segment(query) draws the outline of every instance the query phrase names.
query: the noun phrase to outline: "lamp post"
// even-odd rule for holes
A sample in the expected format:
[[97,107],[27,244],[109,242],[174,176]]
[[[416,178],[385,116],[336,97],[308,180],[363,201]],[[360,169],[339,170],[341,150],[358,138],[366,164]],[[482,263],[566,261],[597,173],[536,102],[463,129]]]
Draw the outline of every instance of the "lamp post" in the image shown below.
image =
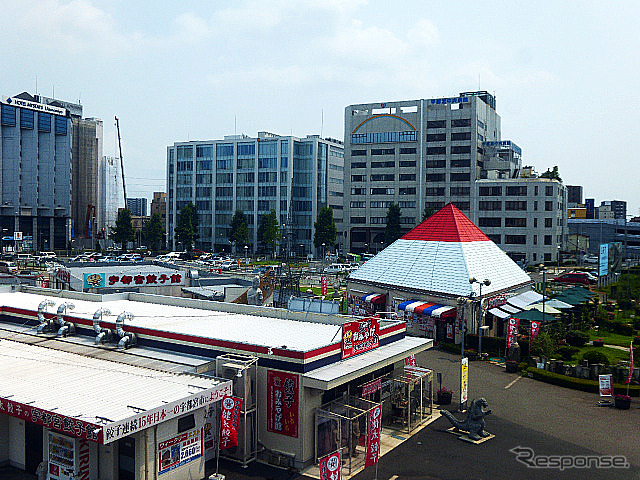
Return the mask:
[[365,243],[365,247],[367,255],[369,252],[369,244],[367,243]]
[[322,246],[322,272],[324,271],[325,253],[325,245],[326,245],[323,241]]
[[560,273],[559,267],[560,265],[561,247],[559,244],[557,247],[557,270],[558,276]]
[[473,285],[476,282],[479,286],[479,296],[480,314],[479,325],[478,332],[479,330],[478,349],[478,355],[481,360],[482,352],[482,336],[484,327],[483,322],[483,312],[482,301],[483,303],[482,294],[482,285],[489,286],[492,282],[488,279],[484,279],[483,281],[479,281],[474,277],[469,278],[469,283]]
[[245,257],[245,268],[248,268],[247,259],[248,250],[248,246],[246,245],[244,245]]
[[545,304],[546,296],[546,269],[544,268],[544,264],[540,264],[539,266],[542,271],[543,277],[543,297],[542,301],[543,309],[543,324],[546,320]]

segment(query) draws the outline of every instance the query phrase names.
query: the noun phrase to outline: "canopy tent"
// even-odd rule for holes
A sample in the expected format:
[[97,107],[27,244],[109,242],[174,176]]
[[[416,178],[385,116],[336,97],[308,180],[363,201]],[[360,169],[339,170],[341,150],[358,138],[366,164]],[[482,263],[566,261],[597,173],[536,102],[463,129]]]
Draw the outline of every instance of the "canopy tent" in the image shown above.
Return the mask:
[[549,314],[547,314],[535,309],[530,310],[526,310],[513,315],[512,318],[517,318],[523,320],[543,322],[548,322],[556,320],[556,318]]
[[[568,309],[573,308],[573,305],[572,305],[557,298],[552,298],[554,299],[548,299],[545,301],[545,305],[552,307],[556,309]],[[542,305],[542,302],[538,302],[539,305]]]
[[566,294],[562,294],[555,297],[555,299],[573,306],[579,305],[583,303],[589,299],[587,299],[578,297],[571,295]]
[[591,298],[598,295],[594,292],[581,286],[576,286],[571,288],[570,288],[563,291],[563,293],[568,293],[574,295],[578,295],[583,296],[587,298]]
[[373,304],[384,304],[386,300],[386,294],[382,294],[375,292],[365,294],[362,298],[363,301],[369,302]]
[[548,302],[545,302],[545,304],[539,303],[527,306],[524,310],[535,310],[548,314],[552,315],[556,315],[562,313],[561,310],[559,310],[551,306],[550,306]]

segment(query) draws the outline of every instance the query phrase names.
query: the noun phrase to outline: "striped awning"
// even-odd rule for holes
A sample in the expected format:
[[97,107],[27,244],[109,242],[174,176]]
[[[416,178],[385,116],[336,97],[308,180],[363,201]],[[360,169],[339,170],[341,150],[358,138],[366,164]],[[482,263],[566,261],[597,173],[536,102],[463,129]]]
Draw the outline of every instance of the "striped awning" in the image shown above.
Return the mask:
[[520,312],[532,304],[542,300],[543,296],[534,291],[528,291],[508,299],[507,303],[491,309],[487,312],[502,319],[504,319]]
[[511,316],[511,314],[496,307],[489,310],[488,309],[488,313],[503,319]]
[[410,300],[402,303],[398,306],[398,310],[403,310],[410,313],[435,317],[439,317],[448,312],[455,309],[455,307],[435,303],[416,300]]
[[362,299],[363,301],[368,302],[375,304],[381,304],[385,303],[386,295],[387,294],[382,294],[375,292],[373,292],[363,296]]

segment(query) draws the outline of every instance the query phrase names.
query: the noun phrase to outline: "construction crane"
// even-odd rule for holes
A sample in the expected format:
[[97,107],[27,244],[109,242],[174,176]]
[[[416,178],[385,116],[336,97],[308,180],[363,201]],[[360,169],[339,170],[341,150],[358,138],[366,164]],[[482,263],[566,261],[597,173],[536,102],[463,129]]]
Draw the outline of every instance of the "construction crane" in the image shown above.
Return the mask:
[[123,160],[121,144],[121,138],[119,124],[119,120],[117,116],[115,116],[115,120],[117,129],[118,143],[120,160],[121,168],[122,182],[123,186],[124,202],[124,208],[127,209],[127,197],[125,181],[125,176]]

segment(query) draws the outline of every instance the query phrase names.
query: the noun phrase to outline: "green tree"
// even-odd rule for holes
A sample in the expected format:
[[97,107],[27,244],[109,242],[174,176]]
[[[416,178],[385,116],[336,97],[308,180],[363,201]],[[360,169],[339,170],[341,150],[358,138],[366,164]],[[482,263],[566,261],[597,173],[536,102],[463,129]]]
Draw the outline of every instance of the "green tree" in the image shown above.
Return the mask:
[[562,182],[562,180],[559,174],[558,166],[554,166],[553,169],[549,169],[545,172],[540,175],[540,178],[545,178],[558,180],[558,181]]
[[273,252],[278,241],[280,240],[281,236],[280,228],[275,210],[271,210],[269,214],[262,216],[257,234],[258,236],[258,241],[263,243],[267,247],[269,251]]
[[539,356],[548,358],[552,358],[557,350],[558,346],[558,342],[553,336],[546,332],[540,332],[534,340],[533,340],[531,348],[531,354]]
[[165,229],[161,217],[158,213],[154,213],[143,225],[143,232],[142,232],[145,243],[155,252],[159,250],[164,244]]
[[423,214],[422,221],[423,222],[426,220],[435,213],[436,213],[436,209],[432,207],[425,207]]
[[228,240],[233,243],[234,242],[239,246],[247,245],[249,242],[249,233],[248,222],[245,215],[241,210],[237,210],[232,218],[230,231]]
[[402,236],[402,233],[400,225],[401,210],[398,204],[392,203],[387,212],[387,221],[384,236],[385,244],[389,245]]
[[198,237],[197,231],[198,227],[197,211],[195,205],[190,202],[182,208],[179,214],[175,235],[176,241],[183,244],[187,252],[191,252],[194,244]]
[[320,248],[323,243],[327,246],[333,246],[336,244],[337,234],[337,230],[333,216],[333,210],[329,207],[323,207],[318,214],[317,220],[314,224],[315,233],[314,234],[314,244],[316,248]]
[[129,242],[133,242],[135,238],[134,228],[133,228],[130,209],[119,209],[115,227],[110,227],[110,232],[109,236],[115,243],[121,243],[122,251],[126,253],[127,243]]

